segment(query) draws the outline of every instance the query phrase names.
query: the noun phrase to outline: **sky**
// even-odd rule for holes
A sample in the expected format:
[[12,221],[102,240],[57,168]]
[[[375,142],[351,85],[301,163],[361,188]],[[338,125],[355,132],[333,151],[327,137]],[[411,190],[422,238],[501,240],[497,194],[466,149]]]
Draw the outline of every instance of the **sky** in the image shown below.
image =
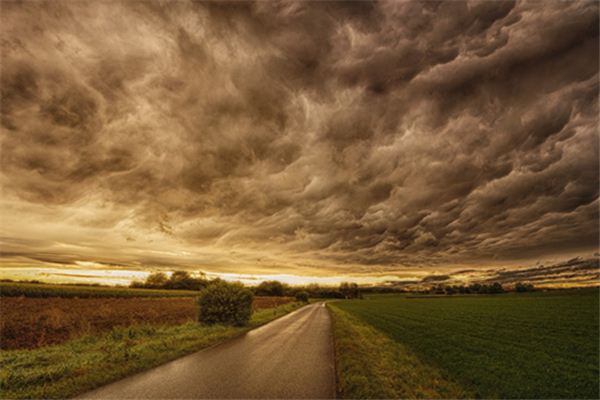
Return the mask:
[[599,202],[598,77],[599,4],[595,1],[549,2],[242,2],[1,2],[0,276],[125,283],[150,271],[183,269],[250,281],[276,277],[291,283],[354,280],[364,283],[444,282],[450,279],[538,279],[544,283],[598,283]]

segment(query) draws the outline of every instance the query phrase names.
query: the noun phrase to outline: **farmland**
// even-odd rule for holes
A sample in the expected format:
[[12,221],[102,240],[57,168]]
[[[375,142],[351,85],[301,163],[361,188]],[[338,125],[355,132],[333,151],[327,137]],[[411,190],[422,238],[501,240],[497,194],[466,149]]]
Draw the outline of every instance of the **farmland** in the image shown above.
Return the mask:
[[[115,327],[124,327],[137,324],[164,325],[182,324],[196,319],[197,309],[195,298],[185,297],[155,298],[151,297],[129,298],[68,298],[52,297],[48,298],[4,297],[0,303],[0,347],[4,349],[31,348],[60,343],[75,337],[91,333],[108,331]],[[288,297],[255,297],[252,305],[255,310],[275,307],[293,301]]]
[[[392,295],[373,296],[367,299],[332,303],[338,375],[342,397],[385,397],[390,394],[400,397],[472,397],[497,398],[599,398],[599,369],[599,299],[597,290],[575,290],[543,293],[511,294],[494,296],[430,297],[423,298]],[[399,365],[417,365],[412,370],[411,385],[395,372],[397,360]],[[374,357],[367,349],[374,338],[383,343]],[[435,382],[433,393],[419,390],[419,385],[433,389],[427,382]],[[381,385],[370,384],[369,374],[380,378]],[[387,349],[382,355],[381,348]]]
[[148,289],[136,289],[123,287],[83,286],[71,285],[49,284],[44,284],[13,282],[0,282],[0,296],[5,297],[20,297],[18,296],[45,298],[50,297],[75,298],[122,297],[128,298],[137,297],[186,297],[198,295],[198,291],[180,290]]

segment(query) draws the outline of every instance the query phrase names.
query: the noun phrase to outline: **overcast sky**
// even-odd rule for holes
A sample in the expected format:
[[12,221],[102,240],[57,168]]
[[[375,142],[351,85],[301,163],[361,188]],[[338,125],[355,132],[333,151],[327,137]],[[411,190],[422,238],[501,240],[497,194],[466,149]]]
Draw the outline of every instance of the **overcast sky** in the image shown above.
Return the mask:
[[233,4],[173,2],[50,2],[1,3],[1,234],[2,265],[7,271],[34,266],[141,269],[183,267],[214,272],[323,276],[357,274],[406,278],[461,268],[513,267],[598,252],[598,58],[598,2],[391,2],[369,3],[266,2]]

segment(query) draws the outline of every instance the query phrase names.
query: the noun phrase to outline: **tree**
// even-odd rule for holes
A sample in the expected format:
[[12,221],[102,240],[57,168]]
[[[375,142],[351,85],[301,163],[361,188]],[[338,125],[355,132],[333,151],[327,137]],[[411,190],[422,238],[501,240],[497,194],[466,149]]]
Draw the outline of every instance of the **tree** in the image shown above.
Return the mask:
[[309,293],[306,291],[298,291],[295,296],[296,300],[302,302],[307,303],[309,300]]
[[242,326],[247,324],[252,314],[253,292],[239,283],[230,283],[222,281],[214,283],[202,290],[198,300],[199,310],[198,318],[200,322],[207,324],[221,324]]
[[449,286],[445,287],[445,294],[448,295],[452,295],[456,293],[456,289],[452,286]]
[[165,273],[161,272],[157,272],[155,273],[151,273],[146,279],[144,285],[145,287],[154,288],[160,288],[164,287],[168,280],[167,276]]
[[189,272],[181,270],[176,270],[178,271],[173,271],[171,275],[165,285],[165,288],[169,289],[192,290],[200,290],[207,286],[208,286],[208,281],[203,274],[197,278],[192,277]]
[[187,289],[190,285],[191,275],[186,271],[179,270],[177,271],[173,271],[167,283],[166,287],[170,289]]
[[255,294],[261,296],[284,296],[289,288],[285,285],[278,281],[273,280],[271,281],[265,281],[260,283],[255,289]]
[[489,293],[494,294],[503,293],[504,291],[504,289],[500,283],[496,282],[492,284],[489,289]]
[[441,295],[445,294],[445,287],[442,285],[438,285],[432,288],[432,293],[435,294]]
[[342,295],[343,297],[348,299],[353,298],[359,298],[361,297],[359,285],[355,283],[342,282],[339,287],[339,291]]
[[534,284],[518,282],[515,285],[515,291],[518,292],[527,292],[534,291]]
[[480,293],[482,290],[482,285],[478,283],[474,283],[476,284],[472,284],[468,287],[470,292],[473,293]]
[[350,288],[350,286],[348,282],[342,282],[339,287],[339,291],[342,295],[345,298],[349,298]]

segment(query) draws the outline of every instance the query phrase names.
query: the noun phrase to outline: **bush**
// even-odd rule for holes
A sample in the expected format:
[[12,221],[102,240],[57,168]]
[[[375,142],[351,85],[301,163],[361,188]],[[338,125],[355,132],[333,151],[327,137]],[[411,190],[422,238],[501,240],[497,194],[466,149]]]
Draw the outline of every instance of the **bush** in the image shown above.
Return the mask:
[[296,293],[295,297],[297,301],[299,301],[307,303],[309,300],[309,293],[305,291],[300,291]]
[[246,324],[250,319],[252,312],[253,295],[251,291],[239,283],[229,283],[222,281],[213,284],[204,289],[201,293],[198,300],[199,308],[199,321],[206,324],[217,324],[236,325],[241,326]]

